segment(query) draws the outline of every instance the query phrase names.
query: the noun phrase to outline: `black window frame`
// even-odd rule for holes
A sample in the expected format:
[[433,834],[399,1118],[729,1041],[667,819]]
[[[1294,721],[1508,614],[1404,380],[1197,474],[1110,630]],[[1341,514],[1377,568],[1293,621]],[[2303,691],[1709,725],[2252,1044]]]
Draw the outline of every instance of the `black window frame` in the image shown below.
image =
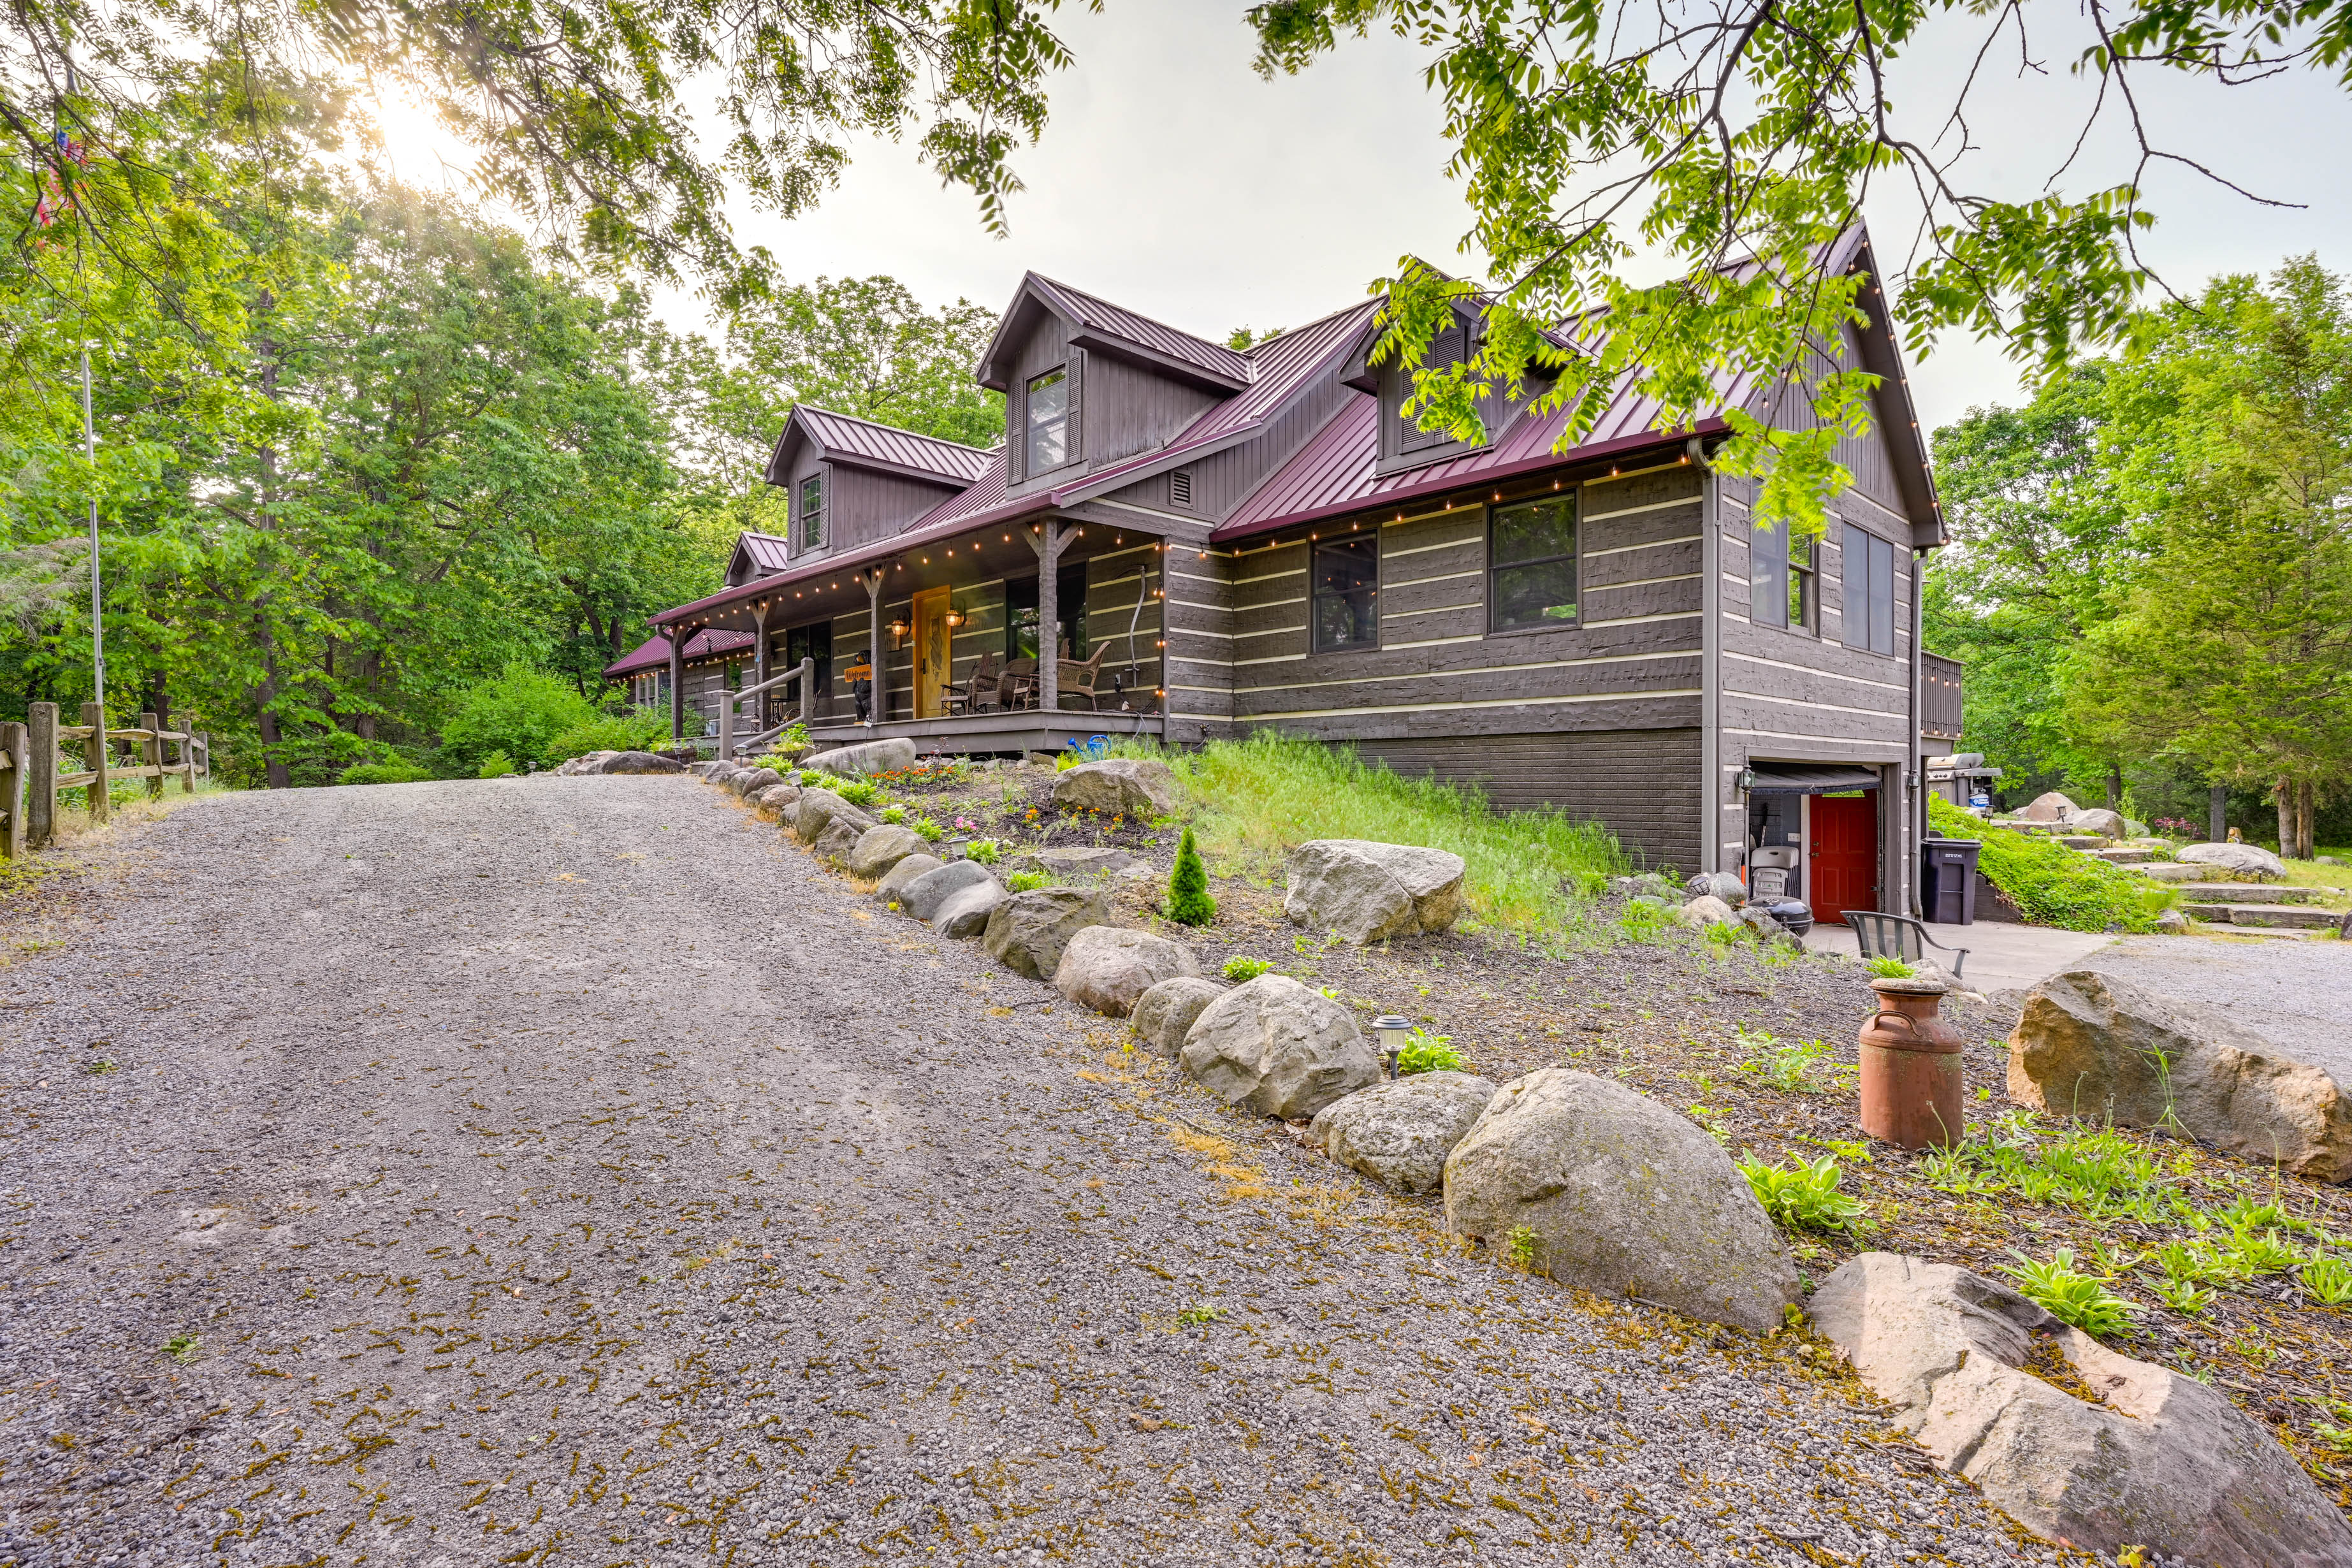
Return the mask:
[[[1381,574],[1381,554],[1378,531],[1368,533],[1355,532],[1314,540],[1310,544],[1308,601],[1310,650],[1317,654],[1376,651],[1382,643],[1379,601]],[[1361,558],[1368,552],[1370,565],[1368,616],[1370,633],[1365,637],[1335,642],[1325,641],[1322,608],[1327,600],[1344,599],[1356,589],[1335,593],[1327,592],[1324,576],[1326,556]]]
[[[1516,636],[1582,627],[1582,542],[1580,494],[1572,487],[1565,490],[1493,505],[1486,508],[1485,581],[1487,615],[1486,636]],[[1568,619],[1552,618],[1507,626],[1497,622],[1503,602],[1499,581],[1504,573],[1554,564],[1563,561],[1571,563],[1575,614]],[[1520,509],[1559,505],[1567,509],[1570,547],[1564,552],[1505,561],[1497,559],[1496,535],[1504,515]]]
[[[793,494],[793,548],[799,553],[825,548],[826,475],[821,468],[803,477]],[[810,499],[813,489],[815,499],[813,507]]]
[[1792,550],[1785,521],[1780,527],[1768,530],[1750,525],[1748,534],[1750,565],[1749,620],[1753,624],[1813,637],[1819,634],[1819,540],[1808,535]]
[[[1071,416],[1075,413],[1071,393],[1073,383],[1070,363],[1064,362],[1024,380],[1023,434],[1024,475],[1032,476],[1066,467],[1074,459],[1070,431]],[[1061,412],[1041,425],[1036,416],[1035,400],[1041,384],[1057,376],[1062,392]],[[1051,428],[1060,438],[1060,456],[1052,462],[1040,462],[1038,446],[1040,433],[1043,428]]]
[[1843,621],[1842,639],[1848,647],[1890,658],[1895,656],[1897,640],[1895,609],[1895,545],[1854,523],[1845,523],[1842,547]]

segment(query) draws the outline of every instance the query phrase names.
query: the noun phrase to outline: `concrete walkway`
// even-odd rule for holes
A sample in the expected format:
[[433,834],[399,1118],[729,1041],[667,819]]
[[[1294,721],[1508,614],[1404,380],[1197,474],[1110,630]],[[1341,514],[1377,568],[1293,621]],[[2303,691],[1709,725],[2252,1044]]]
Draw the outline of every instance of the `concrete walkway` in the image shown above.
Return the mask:
[[[2004,922],[1981,922],[1969,926],[1929,924],[1927,929],[1931,940],[1944,946],[1967,950],[1960,978],[1967,988],[1987,994],[2008,989],[2025,990],[2052,975],[2079,965],[2086,957],[2116,943],[2116,936]],[[1809,951],[1858,954],[1857,940],[1852,928],[1841,922],[1834,925],[1818,925],[1804,940]]]

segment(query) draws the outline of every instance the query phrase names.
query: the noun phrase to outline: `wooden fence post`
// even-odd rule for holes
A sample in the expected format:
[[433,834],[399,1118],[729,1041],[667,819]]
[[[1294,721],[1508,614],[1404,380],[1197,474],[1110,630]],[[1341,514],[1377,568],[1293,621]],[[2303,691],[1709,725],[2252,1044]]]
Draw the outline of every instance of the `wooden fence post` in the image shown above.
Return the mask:
[[195,711],[188,710],[182,716],[178,731],[184,738],[178,742],[180,765],[184,794],[194,794],[195,790],[194,746],[195,733],[194,729],[197,717]]
[[149,733],[138,745],[143,769],[154,770],[145,780],[146,792],[150,799],[159,799],[163,792],[163,744],[160,738],[160,725],[157,715],[152,712],[143,712],[139,715],[139,726]]
[[29,848],[44,848],[52,839],[55,828],[58,748],[57,736],[58,710],[54,702],[35,701],[28,704],[27,743],[28,758],[26,808],[26,846]]
[[209,742],[209,732],[190,730],[189,733],[194,750],[189,793],[194,793],[193,779],[200,774],[207,778],[211,777]]
[[92,731],[85,744],[86,769],[97,776],[87,787],[89,814],[93,823],[105,823],[110,816],[110,785],[108,773],[108,746],[102,704],[93,701],[81,704],[82,722]]
[[0,752],[5,752],[9,764],[5,789],[6,820],[4,830],[0,830],[0,855],[11,859],[20,858],[26,850],[25,827],[28,756],[25,724],[0,721]]

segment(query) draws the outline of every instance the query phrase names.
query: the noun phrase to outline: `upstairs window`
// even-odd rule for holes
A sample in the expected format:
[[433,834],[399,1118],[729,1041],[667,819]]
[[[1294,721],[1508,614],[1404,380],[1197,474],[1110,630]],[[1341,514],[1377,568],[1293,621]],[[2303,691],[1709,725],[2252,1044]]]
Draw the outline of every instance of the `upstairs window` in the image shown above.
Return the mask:
[[1318,652],[1378,647],[1377,601],[1379,571],[1377,537],[1319,542],[1314,546],[1312,616],[1315,648]]
[[1752,528],[1748,534],[1751,582],[1750,617],[1757,624],[1805,631],[1815,630],[1817,600],[1815,541],[1809,539],[1790,545],[1785,522],[1768,528]]
[[1068,458],[1069,381],[1067,366],[1058,366],[1027,381],[1025,405],[1025,472],[1034,474],[1062,466]]
[[809,475],[802,480],[798,493],[797,547],[803,551],[822,549],[824,540],[824,476],[820,473]]
[[1843,545],[1843,641],[1849,646],[1891,657],[1895,651],[1895,546],[1854,525],[1845,526]]
[[1566,495],[1525,504],[1497,508],[1491,514],[1489,547],[1490,630],[1496,632],[1571,626],[1579,623],[1578,532],[1573,498]]
[[[1412,396],[1414,385],[1412,369],[1400,364],[1395,383],[1397,401],[1394,411],[1395,447],[1400,456],[1453,444],[1454,437],[1445,430],[1425,431],[1403,409],[1404,403]],[[1458,325],[1438,332],[1430,344],[1423,361],[1423,369],[1442,369],[1460,363],[1467,354],[1467,329]]]

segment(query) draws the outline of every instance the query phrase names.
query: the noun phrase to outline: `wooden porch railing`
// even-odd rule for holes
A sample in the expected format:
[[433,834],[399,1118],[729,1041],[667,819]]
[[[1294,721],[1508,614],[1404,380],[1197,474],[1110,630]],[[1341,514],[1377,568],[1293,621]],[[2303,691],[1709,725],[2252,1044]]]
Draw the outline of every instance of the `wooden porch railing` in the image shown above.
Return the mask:
[[[740,702],[763,697],[769,691],[799,681],[799,722],[808,722],[814,718],[814,696],[813,689],[814,665],[814,658],[804,657],[800,665],[757,685],[731,692],[722,690],[719,720],[718,757],[732,762],[739,753],[735,732]],[[770,742],[789,724],[772,726],[750,737],[740,744],[747,754]]]
[[[153,713],[140,714],[138,728],[110,730],[100,704],[83,703],[80,725],[60,726],[57,703],[29,703],[27,723],[0,722],[0,856],[12,858],[50,843],[55,834],[59,791],[86,787],[89,819],[102,824],[110,816],[110,784],[114,778],[143,778],[150,798],[161,796],[166,777],[180,777],[184,793],[194,793],[196,778],[209,775],[209,737],[203,731],[163,730]],[[82,771],[59,771],[60,744],[78,742],[86,765]],[[121,761],[113,755],[118,747],[126,754]]]

